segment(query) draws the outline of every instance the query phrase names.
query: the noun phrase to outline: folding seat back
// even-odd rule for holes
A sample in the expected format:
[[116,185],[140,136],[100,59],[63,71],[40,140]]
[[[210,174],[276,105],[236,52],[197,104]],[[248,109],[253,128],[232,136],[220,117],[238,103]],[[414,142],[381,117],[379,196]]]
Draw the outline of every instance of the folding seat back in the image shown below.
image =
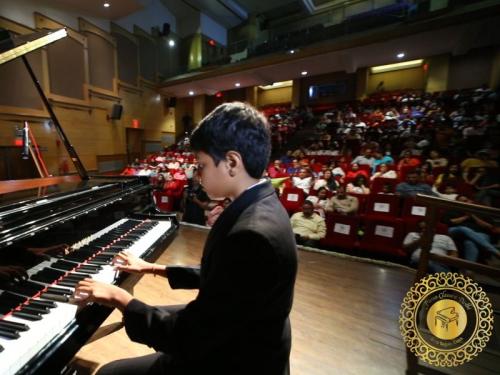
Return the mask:
[[389,217],[394,218],[398,217],[400,209],[400,198],[398,195],[382,194],[375,194],[371,193],[368,197],[366,201],[366,206],[364,212],[366,216],[375,217]]
[[367,219],[363,220],[364,224],[364,234],[359,245],[360,249],[375,253],[388,254],[402,257],[407,255],[402,248],[402,243],[404,231],[403,221],[396,219],[382,219],[376,218],[374,219]]
[[285,208],[289,214],[291,214],[300,210],[305,198],[304,190],[298,188],[292,187],[285,187],[280,197],[280,200]]
[[327,233],[325,238],[320,241],[320,245],[334,249],[347,250],[355,248],[357,245],[357,234],[360,220],[358,216],[351,216],[327,213],[325,220]]

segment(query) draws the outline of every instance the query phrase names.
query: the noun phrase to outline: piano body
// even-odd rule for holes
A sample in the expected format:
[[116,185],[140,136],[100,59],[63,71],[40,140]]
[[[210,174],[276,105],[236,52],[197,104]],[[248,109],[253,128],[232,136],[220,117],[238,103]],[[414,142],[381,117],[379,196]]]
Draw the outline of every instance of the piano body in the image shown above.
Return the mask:
[[59,374],[65,372],[67,364],[113,310],[94,303],[79,308],[71,299],[75,284],[83,278],[90,277],[105,282],[119,285],[132,276],[114,271],[111,261],[118,252],[125,250],[153,262],[175,237],[178,225],[175,215],[160,213],[155,207],[152,197],[152,190],[147,178],[127,177],[90,177],[63,131],[24,54],[65,36],[65,29],[54,32],[39,32],[27,42],[26,40],[0,41],[0,64],[20,55],[79,174],[72,179],[59,178],[62,182],[47,186],[46,181],[41,181],[42,188],[19,189],[2,194],[0,189],[0,374]]

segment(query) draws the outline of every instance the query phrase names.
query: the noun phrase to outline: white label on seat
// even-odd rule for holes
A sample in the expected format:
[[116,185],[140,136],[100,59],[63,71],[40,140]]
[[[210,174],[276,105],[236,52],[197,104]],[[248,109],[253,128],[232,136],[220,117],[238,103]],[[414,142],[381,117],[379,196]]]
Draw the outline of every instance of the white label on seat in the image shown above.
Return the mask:
[[298,202],[299,198],[298,194],[288,194],[287,197],[287,201],[294,202]]
[[339,223],[335,223],[333,231],[337,233],[348,235],[349,235],[351,226],[349,225]]
[[377,212],[389,212],[390,210],[390,206],[388,203],[384,203],[376,202],[378,203],[374,203],[374,205],[373,210]]
[[161,199],[161,203],[168,203],[169,201],[168,196],[162,196]]
[[417,216],[425,216],[426,212],[426,207],[424,206],[412,206],[411,213],[412,215]]
[[375,235],[381,236],[389,238],[392,238],[394,234],[394,228],[389,226],[377,225],[376,224],[375,231]]

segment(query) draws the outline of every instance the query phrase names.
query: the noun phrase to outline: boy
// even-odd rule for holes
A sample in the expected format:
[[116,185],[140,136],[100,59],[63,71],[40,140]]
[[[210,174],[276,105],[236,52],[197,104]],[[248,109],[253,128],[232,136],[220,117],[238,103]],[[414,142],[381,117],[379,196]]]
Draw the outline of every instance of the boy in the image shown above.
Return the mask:
[[206,116],[192,134],[191,147],[196,152],[201,183],[211,198],[228,197],[232,202],[223,212],[209,233],[203,253],[200,269],[162,266],[134,258],[125,253],[119,257],[125,263],[117,269],[133,272],[165,273],[172,288],[200,288],[196,299],[183,308],[173,309],[149,306],[135,299],[121,288],[87,279],[79,284],[76,293],[87,297],[86,301],[94,301],[118,308],[123,312],[126,331],[132,340],[146,344],[156,349],[157,353],[142,357],[112,362],[101,369],[98,374],[272,374],[280,375],[288,373],[288,361],[291,344],[291,331],[288,316],[291,309],[297,266],[296,245],[288,217],[269,181],[260,179],[268,163],[270,152],[270,136],[266,119],[252,107],[242,103],[224,103]]

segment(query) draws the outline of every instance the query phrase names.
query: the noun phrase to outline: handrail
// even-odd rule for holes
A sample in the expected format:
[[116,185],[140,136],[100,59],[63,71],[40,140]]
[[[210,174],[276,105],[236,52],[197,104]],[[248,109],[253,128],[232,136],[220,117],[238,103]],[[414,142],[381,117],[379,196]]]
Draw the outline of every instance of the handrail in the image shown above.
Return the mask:
[[434,205],[440,208],[444,208],[457,209],[467,212],[497,217],[500,217],[500,209],[495,208],[476,204],[460,202],[447,199],[439,198],[427,195],[417,194],[415,198],[415,202],[430,205]]

